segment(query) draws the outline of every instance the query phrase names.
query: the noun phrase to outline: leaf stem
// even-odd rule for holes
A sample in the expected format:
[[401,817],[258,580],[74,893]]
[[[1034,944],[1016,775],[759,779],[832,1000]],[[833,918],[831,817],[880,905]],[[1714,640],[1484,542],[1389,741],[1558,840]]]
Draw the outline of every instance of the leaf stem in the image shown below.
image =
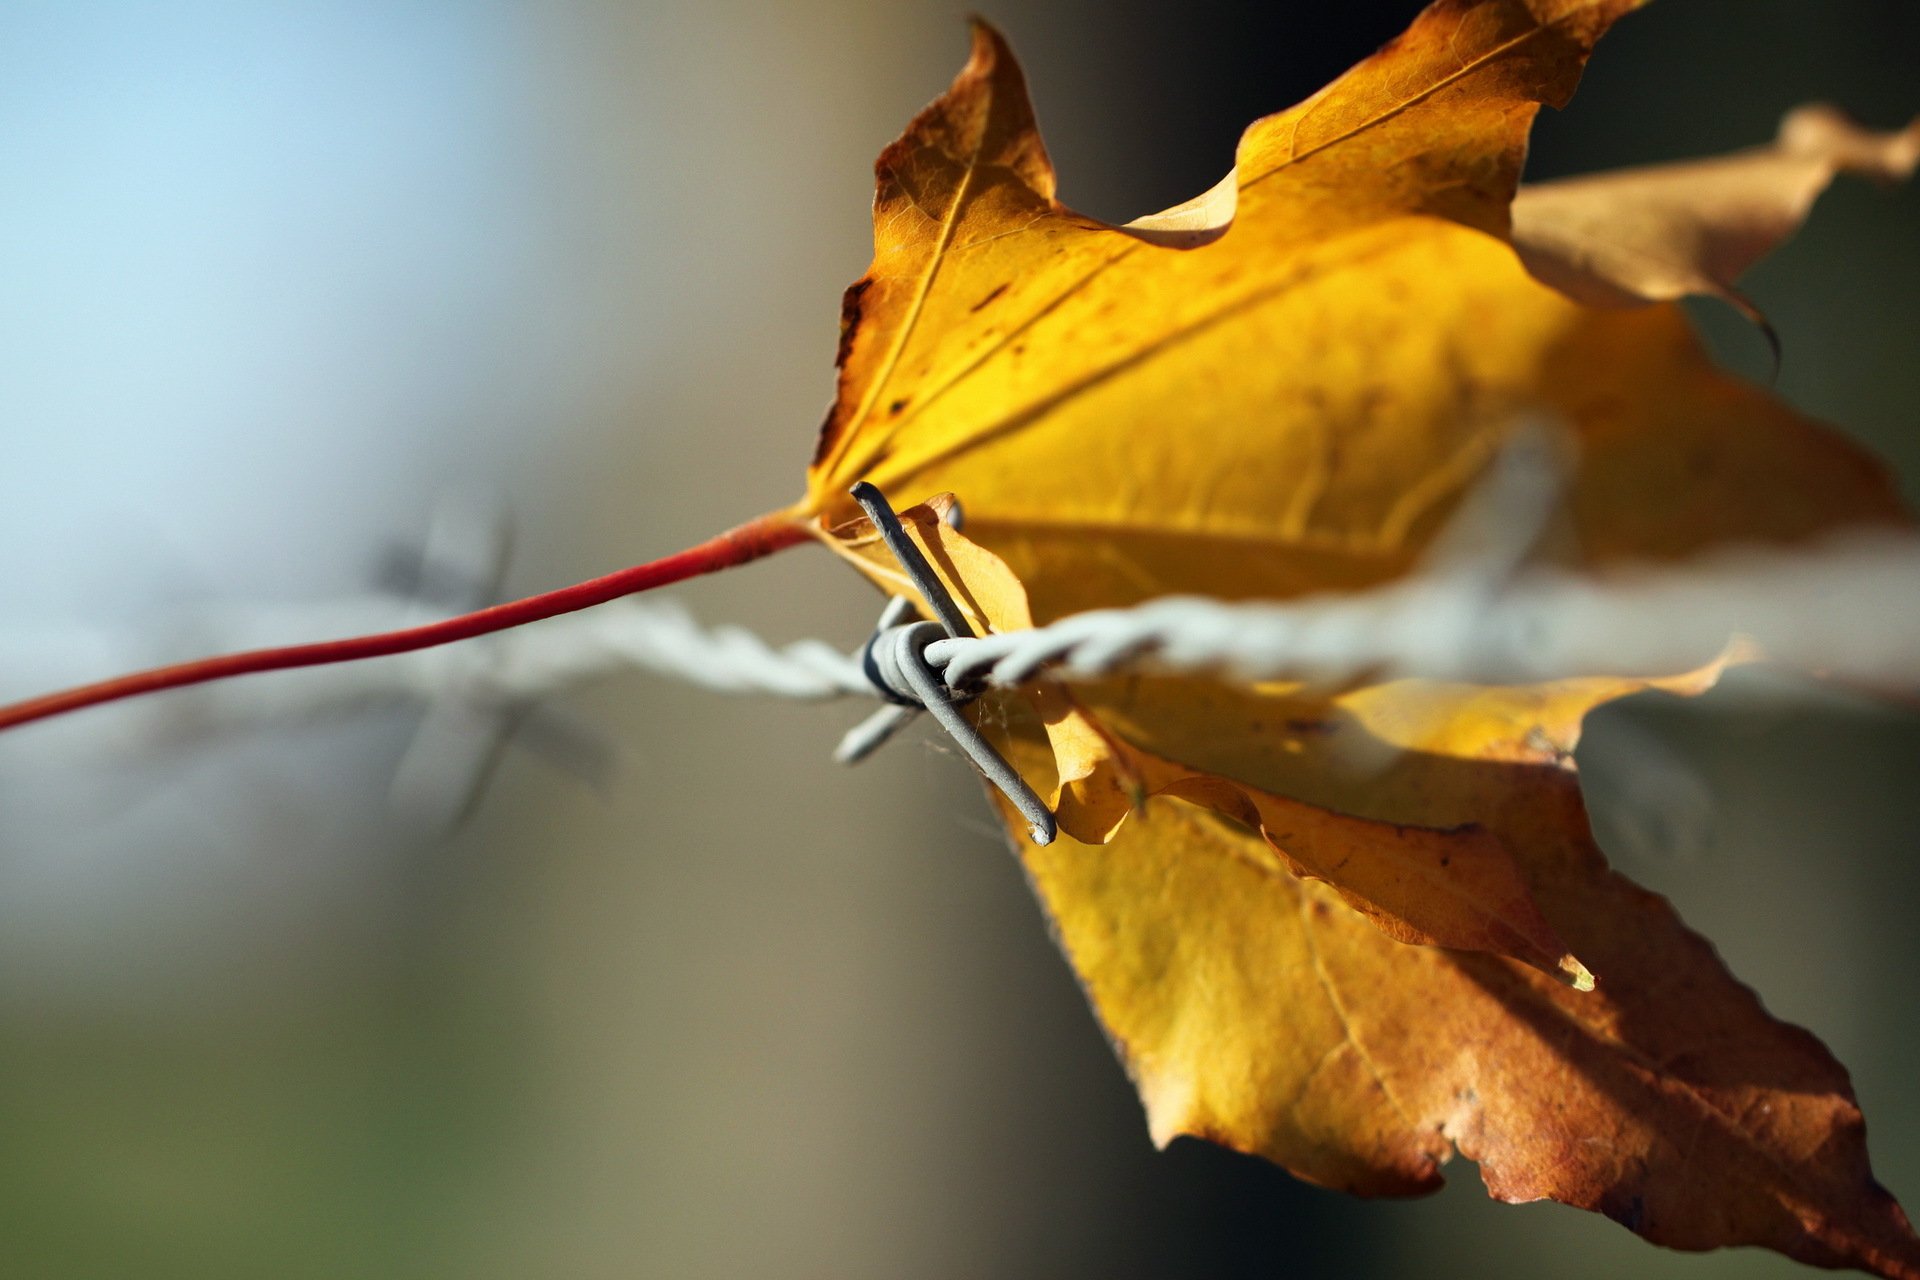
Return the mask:
[[762,516],[676,554],[551,591],[414,627],[344,639],[240,652],[150,669],[68,689],[0,707],[0,731],[90,707],[148,694],[250,674],[337,663],[410,652],[492,633],[602,604],[631,594],[744,564],[807,540],[810,534],[790,512],[782,511]]

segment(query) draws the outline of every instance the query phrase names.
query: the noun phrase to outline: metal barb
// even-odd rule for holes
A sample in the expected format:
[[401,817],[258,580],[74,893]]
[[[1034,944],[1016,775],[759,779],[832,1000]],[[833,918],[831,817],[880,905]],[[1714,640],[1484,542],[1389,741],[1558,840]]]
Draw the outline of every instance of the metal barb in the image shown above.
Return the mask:
[[888,705],[872,713],[847,732],[836,747],[832,757],[836,763],[851,765],[864,760],[919,714],[921,707],[904,705]]
[[834,757],[845,764],[864,758],[922,709],[930,713],[982,773],[1022,815],[1036,844],[1047,845],[1056,836],[1055,818],[1044,802],[958,709],[972,695],[954,692],[926,656],[927,647],[944,638],[970,638],[975,634],[961,610],[905,530],[880,489],[864,481],[853,487],[852,496],[861,505],[939,622],[908,622],[911,604],[898,596],[890,601],[875,632],[861,652],[863,669],[891,704],[866,719],[843,738]]
[[972,638],[975,634],[964,614],[919,548],[906,533],[898,517],[880,490],[869,482],[860,481],[851,488],[850,494],[870,518],[887,546],[934,613],[936,619],[951,638]]

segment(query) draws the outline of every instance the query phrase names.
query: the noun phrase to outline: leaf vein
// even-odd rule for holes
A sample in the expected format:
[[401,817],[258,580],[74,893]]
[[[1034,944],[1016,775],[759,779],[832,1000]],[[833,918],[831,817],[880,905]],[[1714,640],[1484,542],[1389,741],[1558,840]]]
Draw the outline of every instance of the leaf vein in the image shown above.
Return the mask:
[[1390,1087],[1382,1071],[1361,1042],[1320,950],[1312,918],[1312,903],[1306,891],[1296,895],[1301,926],[1301,934],[1309,954],[1316,979],[1340,1024],[1344,1043],[1349,1044],[1403,1124],[1410,1131],[1417,1129],[1412,1117]]
[[[1291,131],[1287,159],[1239,183],[1244,190],[1319,152],[1386,122],[1418,105],[1439,92],[1547,31],[1556,23],[1536,26],[1467,61],[1459,68],[1387,109],[1301,151],[1295,146],[1300,121],[1306,119],[1318,106],[1318,102],[1306,104],[1309,109],[1291,123]],[[1340,80],[1315,97],[1322,102],[1329,97],[1331,89],[1340,86]]]

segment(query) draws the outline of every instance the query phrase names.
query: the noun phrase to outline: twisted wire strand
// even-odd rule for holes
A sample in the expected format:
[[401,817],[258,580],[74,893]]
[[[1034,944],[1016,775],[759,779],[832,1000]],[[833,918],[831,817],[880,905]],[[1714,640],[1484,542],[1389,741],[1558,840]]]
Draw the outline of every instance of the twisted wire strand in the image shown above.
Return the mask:
[[504,688],[525,694],[553,690],[635,667],[719,692],[766,695],[810,701],[877,693],[857,659],[820,640],[805,639],[778,646],[739,626],[702,627],[677,600],[627,601],[534,630],[520,642],[503,636],[508,651],[495,678]]
[[[1436,573],[1349,595],[1254,603],[1179,596],[1073,615],[1037,629],[934,641],[924,652],[950,689],[961,694],[1049,679],[1075,683],[1123,674],[1210,675],[1240,681],[1342,682],[1364,677],[1519,683],[1573,676],[1672,674],[1708,662],[1737,634],[1749,637],[1772,660],[1848,682],[1894,688],[1920,687],[1920,539],[1903,534],[1859,535],[1792,553],[1753,551],[1607,580],[1531,571],[1501,583],[1465,574]],[[678,601],[649,596],[460,645],[326,669],[254,677],[170,703],[204,717],[252,720],[450,696],[484,707],[522,705],[637,668],[717,692],[807,701],[882,697],[859,658],[818,639],[773,644],[741,626],[704,627]]]
[[[1670,674],[1703,665],[1740,634],[1781,664],[1864,684],[1901,688],[1920,684],[1920,541],[1906,534],[1856,535],[1793,553],[1747,552],[1605,580],[1533,571],[1503,582],[1441,572],[1357,593],[1275,603],[1170,596],[1132,607],[1084,612],[1036,629],[933,641],[925,655],[955,693],[1016,687],[1041,679],[1086,682],[1120,674],[1211,675],[1239,681],[1343,682],[1363,677],[1518,683],[1578,676]],[[704,628],[678,603],[648,599],[549,623],[495,641],[501,651],[485,681],[499,696],[534,697],[637,667],[721,692],[810,700],[882,696],[855,656],[813,639],[775,646],[739,626]]]
[[1551,573],[1530,573],[1501,584],[1434,576],[1351,595],[1275,603],[1231,603],[1195,597],[1168,597],[1130,608],[1081,613],[1034,630],[935,642],[926,653],[952,687],[1016,687],[1035,679],[1090,680],[1120,674],[1217,675],[1240,681],[1338,682],[1368,676],[1515,684],[1580,676],[1653,676],[1690,670],[1711,660],[1738,636],[1779,664],[1849,682],[1897,689],[1920,683],[1920,542],[1903,533],[1846,537],[1800,553],[1733,552],[1677,569],[1644,571],[1608,582]]

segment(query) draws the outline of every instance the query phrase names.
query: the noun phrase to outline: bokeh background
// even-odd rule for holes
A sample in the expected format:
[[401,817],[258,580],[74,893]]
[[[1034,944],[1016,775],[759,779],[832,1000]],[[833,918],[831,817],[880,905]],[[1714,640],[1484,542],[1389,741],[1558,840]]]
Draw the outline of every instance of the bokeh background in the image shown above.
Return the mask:
[[[571,699],[566,710],[620,752],[598,782],[573,751],[512,747],[465,818],[394,802],[417,715],[399,710],[240,729],[110,711],[0,739],[0,1274],[25,1277],[1242,1276],[1794,1275],[1755,1252],[1669,1256],[1572,1209],[1490,1205],[1469,1164],[1433,1199],[1366,1205],[1300,1186],[1270,1167],[1189,1141],[1160,1154],[963,767],[922,735],[850,772],[826,755],[857,709],[735,701],[633,676]],[[963,7],[940,0],[407,0],[290,4],[9,0],[0,17],[0,691],[12,695],[204,649],[208,608],[285,606],[362,592],[453,503],[512,520],[511,593],[542,589],[680,547],[793,497],[829,387],[838,291],[866,265],[871,158],[963,58]],[[1601,826],[1625,870],[1669,894],[1781,1015],[1814,1028],[1854,1070],[1883,1182],[1920,1202],[1916,718],[1750,688],[1694,704],[1636,703],[1601,716],[1588,741]],[[1117,219],[1174,203],[1217,179],[1246,120],[1299,99],[1400,29],[1418,5],[1001,0],[985,6],[1023,55],[1069,203]],[[1790,105],[1825,97],[1889,127],[1920,109],[1920,7],[1907,0],[1663,0],[1609,36],[1575,105],[1538,129],[1535,175],[1678,157],[1762,141]],[[1842,186],[1797,241],[1750,281],[1786,341],[1782,393],[1855,432],[1920,481],[1920,193]],[[708,618],[854,643],[877,602],[826,558],[802,551],[680,592]],[[1708,307],[1701,318],[1730,364],[1765,374],[1758,336]]]

